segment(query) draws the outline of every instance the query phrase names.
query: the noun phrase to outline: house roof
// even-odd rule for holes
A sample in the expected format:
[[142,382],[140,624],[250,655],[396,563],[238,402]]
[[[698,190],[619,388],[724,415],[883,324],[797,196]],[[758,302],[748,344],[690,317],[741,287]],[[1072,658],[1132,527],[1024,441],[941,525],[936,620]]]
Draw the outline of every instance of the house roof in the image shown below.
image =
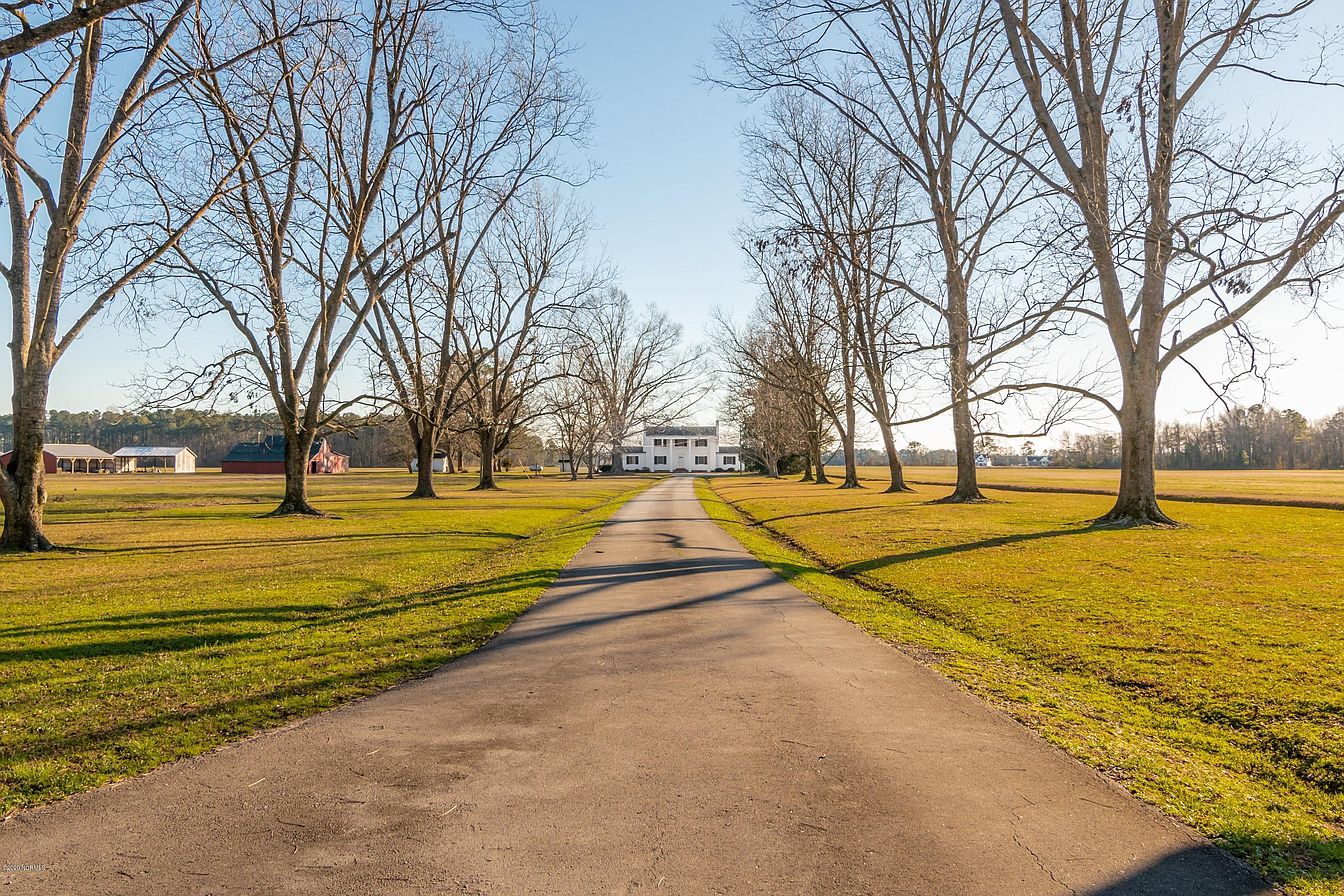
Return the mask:
[[701,437],[717,435],[717,426],[690,426],[668,425],[666,426],[654,426],[646,427],[645,436],[696,436]]
[[717,450],[716,454],[736,454],[740,453],[740,448],[737,446],[720,446]]
[[44,450],[57,458],[111,459],[113,456],[91,445],[85,444],[59,443],[48,443],[44,445]]
[[635,454],[639,454],[643,453],[644,449],[642,445],[636,446],[628,446],[624,445],[619,447],[618,453]]
[[[270,436],[259,442],[241,442],[236,444],[222,460],[224,462],[284,462],[286,438],[282,436]],[[316,457],[325,443],[325,439],[316,439],[310,447],[309,458]]]
[[183,451],[193,454],[190,449],[183,446],[173,447],[138,446],[127,446],[117,450],[112,456],[117,457],[175,457]]

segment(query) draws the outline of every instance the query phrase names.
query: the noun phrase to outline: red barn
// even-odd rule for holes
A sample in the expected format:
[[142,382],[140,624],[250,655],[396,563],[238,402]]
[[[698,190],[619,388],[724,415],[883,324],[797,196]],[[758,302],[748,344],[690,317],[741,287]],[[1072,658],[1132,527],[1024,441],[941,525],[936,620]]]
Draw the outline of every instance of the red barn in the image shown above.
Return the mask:
[[[221,461],[221,473],[285,474],[284,460],[286,439],[282,434],[268,437],[260,442],[239,442]],[[310,449],[308,471],[314,474],[328,473],[332,474],[349,472],[349,457],[335,452],[326,438],[315,440]]]

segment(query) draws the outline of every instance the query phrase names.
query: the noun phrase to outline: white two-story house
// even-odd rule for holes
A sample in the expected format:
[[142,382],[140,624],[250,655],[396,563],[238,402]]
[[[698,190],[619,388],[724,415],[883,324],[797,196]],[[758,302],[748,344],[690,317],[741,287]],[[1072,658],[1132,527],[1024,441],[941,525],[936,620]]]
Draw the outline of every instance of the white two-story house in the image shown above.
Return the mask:
[[737,447],[721,445],[718,424],[712,426],[688,426],[676,425],[649,427],[644,431],[642,446],[625,446],[621,448],[623,468],[627,471],[689,472],[738,471],[743,469],[741,453]]

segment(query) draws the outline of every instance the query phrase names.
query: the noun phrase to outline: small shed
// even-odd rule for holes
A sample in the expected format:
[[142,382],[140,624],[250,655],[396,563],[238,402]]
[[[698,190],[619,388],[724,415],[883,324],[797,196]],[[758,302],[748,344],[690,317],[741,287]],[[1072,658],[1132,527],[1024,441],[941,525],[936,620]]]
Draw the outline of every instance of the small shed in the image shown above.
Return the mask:
[[[89,444],[49,443],[44,445],[43,455],[45,473],[52,474],[62,472],[85,473],[113,472],[116,468],[116,459],[111,455]],[[7,465],[11,459],[12,451],[0,456],[0,465]]]
[[118,472],[150,472],[195,473],[197,457],[192,450],[186,447],[127,446],[117,450],[113,455],[116,459]]
[[[441,451],[434,454],[432,462],[432,472],[439,473],[443,473],[447,471],[448,455],[446,451]],[[411,472],[418,472],[418,458],[412,458],[410,465]]]
[[[259,442],[240,442],[221,460],[221,473],[254,473],[283,475],[285,471],[284,463],[286,440],[284,435],[272,435]],[[326,438],[315,440],[309,451],[309,472],[315,474],[327,474],[346,473],[349,469],[349,457],[335,452]]]

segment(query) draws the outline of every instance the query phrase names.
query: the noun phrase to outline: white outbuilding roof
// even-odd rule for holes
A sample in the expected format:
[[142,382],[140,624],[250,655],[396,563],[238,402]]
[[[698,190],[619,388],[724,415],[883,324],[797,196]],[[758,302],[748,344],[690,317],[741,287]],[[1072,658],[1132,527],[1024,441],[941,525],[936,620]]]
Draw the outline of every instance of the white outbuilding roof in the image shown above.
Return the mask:
[[194,454],[189,448],[182,447],[128,446],[117,450],[113,456],[122,458],[131,457],[143,458],[154,457],[175,457],[183,451]]
[[83,459],[112,459],[113,456],[91,445],[85,444],[55,443],[46,443],[43,447],[46,452],[58,458]]

